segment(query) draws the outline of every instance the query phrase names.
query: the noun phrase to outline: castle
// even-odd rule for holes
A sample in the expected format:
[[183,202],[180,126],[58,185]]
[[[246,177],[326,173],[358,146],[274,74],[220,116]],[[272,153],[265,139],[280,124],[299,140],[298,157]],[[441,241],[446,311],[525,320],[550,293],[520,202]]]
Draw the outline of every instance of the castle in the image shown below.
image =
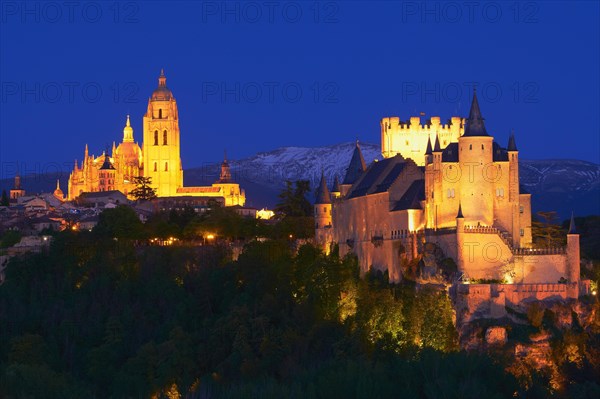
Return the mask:
[[[381,120],[382,159],[366,167],[358,142],[341,185],[336,178],[331,192],[322,176],[314,208],[316,241],[327,252],[336,243],[341,256],[351,252],[357,255],[363,273],[372,268],[388,272],[391,282],[402,280],[403,266],[421,252],[425,243],[433,243],[456,263],[461,282],[492,281],[498,283],[483,289],[492,297],[501,297],[503,301],[520,301],[526,297],[543,298],[556,295],[575,299],[583,286],[580,282],[579,236],[572,221],[565,248],[533,248],[531,227],[531,196],[519,187],[519,155],[514,134],[510,134],[507,147],[503,148],[488,134],[475,91],[468,118],[452,117],[448,124],[442,125],[439,117],[433,117],[423,127],[419,117],[412,117],[408,123],[402,123],[397,116]],[[472,284],[460,292],[477,289],[478,285]]]
[[134,134],[128,114],[124,128],[122,142],[117,146],[113,143],[111,154],[107,150],[100,156],[90,155],[86,144],[82,165],[76,161],[68,183],[68,200],[74,200],[84,193],[119,190],[130,198],[132,190],[136,188],[134,178],[141,176],[149,177],[158,197],[202,197],[223,198],[225,206],[245,205],[245,191],[232,179],[229,164],[226,157],[221,165],[220,179],[210,186],[188,187],[183,186],[183,170],[180,155],[181,144],[177,103],[171,91],[166,85],[166,76],[161,69],[157,87],[149,99],[146,113],[143,118],[143,143],[141,148],[134,140]]

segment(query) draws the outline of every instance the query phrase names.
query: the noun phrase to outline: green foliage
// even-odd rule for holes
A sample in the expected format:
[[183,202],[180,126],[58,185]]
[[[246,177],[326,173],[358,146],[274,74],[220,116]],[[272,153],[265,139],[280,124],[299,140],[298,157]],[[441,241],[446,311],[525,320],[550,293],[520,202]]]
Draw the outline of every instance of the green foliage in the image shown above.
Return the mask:
[[93,233],[101,237],[123,239],[138,239],[142,238],[144,234],[143,230],[144,226],[135,212],[131,207],[125,205],[121,205],[112,209],[106,209],[100,214],[98,224],[93,228]]
[[136,188],[131,191],[130,194],[134,199],[144,201],[148,201],[153,199],[157,197],[156,193],[156,189],[151,187],[152,183],[152,177],[136,176],[138,177],[133,177],[133,181],[136,186]]
[[[15,259],[7,266],[5,283],[0,286],[0,391],[4,398],[37,397],[167,397],[167,392],[210,397],[397,397],[399,391],[407,397],[506,397],[522,388],[487,357],[456,352],[456,333],[452,325],[452,309],[445,293],[435,289],[408,284],[390,285],[386,273],[372,272],[360,279],[357,259],[352,256],[340,258],[336,249],[328,256],[309,244],[295,251],[289,239],[249,242],[236,262],[227,261],[227,250],[219,245],[192,247],[145,247],[130,238],[150,235],[148,226],[137,232],[131,209],[121,207],[103,212],[97,232],[58,232],[48,252]],[[190,211],[161,215],[182,234],[193,220],[197,228],[211,218],[237,218],[221,209],[212,215],[193,215]],[[228,231],[224,226],[212,225],[223,234]]]
[[566,230],[563,230],[560,225],[555,211],[550,211],[546,212],[540,211],[536,213],[538,218],[534,218],[532,222],[532,239],[536,247],[558,247],[566,245]]
[[6,230],[0,239],[0,248],[7,248],[12,246],[16,244],[21,240],[22,236],[20,232],[12,230]]
[[286,217],[304,217],[312,215],[312,207],[306,196],[310,191],[310,183],[306,180],[299,180],[294,183],[287,179],[285,188],[279,195],[280,202],[277,205],[275,209],[276,213],[282,214]]

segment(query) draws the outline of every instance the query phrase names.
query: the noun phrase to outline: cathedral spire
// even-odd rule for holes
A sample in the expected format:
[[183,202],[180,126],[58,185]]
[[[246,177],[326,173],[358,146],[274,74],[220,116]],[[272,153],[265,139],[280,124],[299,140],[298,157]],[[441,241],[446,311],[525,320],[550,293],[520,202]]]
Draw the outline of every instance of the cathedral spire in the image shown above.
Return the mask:
[[130,121],[130,117],[131,116],[127,115],[126,124],[123,130],[123,142],[132,142],[134,141],[133,134],[133,129],[131,126]]
[[166,77],[164,73],[164,69],[162,67],[161,70],[159,78],[159,87],[166,87]]
[[484,123],[484,119],[481,114],[476,92],[475,86],[473,92],[473,97],[469,115],[469,117],[467,118],[463,136],[469,137],[478,136],[488,136]]
[[316,199],[315,204],[331,204],[331,199],[330,195],[323,172],[322,172],[319,189],[318,190]]
[[574,215],[572,211],[569,229],[568,234],[578,234],[576,228],[574,219]]
[[511,130],[511,132],[509,138],[507,150],[510,151],[518,151],[516,145],[514,134],[514,130]]
[[218,182],[221,183],[228,183],[232,182],[230,167],[228,162],[227,159],[226,151],[224,151],[224,159],[221,165],[221,170],[220,177]]

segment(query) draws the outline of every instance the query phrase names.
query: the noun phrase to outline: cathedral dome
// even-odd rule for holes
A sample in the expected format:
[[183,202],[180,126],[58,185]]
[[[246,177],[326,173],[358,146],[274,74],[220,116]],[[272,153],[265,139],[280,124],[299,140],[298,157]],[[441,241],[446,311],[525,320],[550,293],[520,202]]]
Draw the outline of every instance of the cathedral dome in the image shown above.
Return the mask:
[[131,165],[139,167],[141,155],[141,150],[138,144],[133,142],[123,142],[117,147],[116,152],[118,158],[122,157],[126,165]]
[[161,73],[159,77],[159,84],[158,88],[153,91],[151,98],[152,101],[167,101],[172,99],[173,95],[170,89],[166,85],[166,77],[164,74],[164,70],[161,69]]

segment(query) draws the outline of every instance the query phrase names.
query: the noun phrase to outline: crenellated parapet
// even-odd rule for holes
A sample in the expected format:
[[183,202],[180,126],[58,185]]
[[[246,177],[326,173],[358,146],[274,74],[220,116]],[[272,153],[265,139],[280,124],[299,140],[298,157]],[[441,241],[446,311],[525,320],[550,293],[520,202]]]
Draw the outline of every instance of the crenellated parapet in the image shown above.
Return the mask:
[[457,141],[464,131],[464,119],[456,116],[450,118],[444,125],[439,116],[434,116],[428,119],[423,123],[420,116],[415,116],[406,121],[402,121],[399,117],[386,117],[381,119],[381,133],[382,153],[383,157],[388,158],[400,154],[405,158],[411,158],[420,166],[425,165],[425,152],[428,140],[439,136],[441,149],[443,149],[449,144]]

